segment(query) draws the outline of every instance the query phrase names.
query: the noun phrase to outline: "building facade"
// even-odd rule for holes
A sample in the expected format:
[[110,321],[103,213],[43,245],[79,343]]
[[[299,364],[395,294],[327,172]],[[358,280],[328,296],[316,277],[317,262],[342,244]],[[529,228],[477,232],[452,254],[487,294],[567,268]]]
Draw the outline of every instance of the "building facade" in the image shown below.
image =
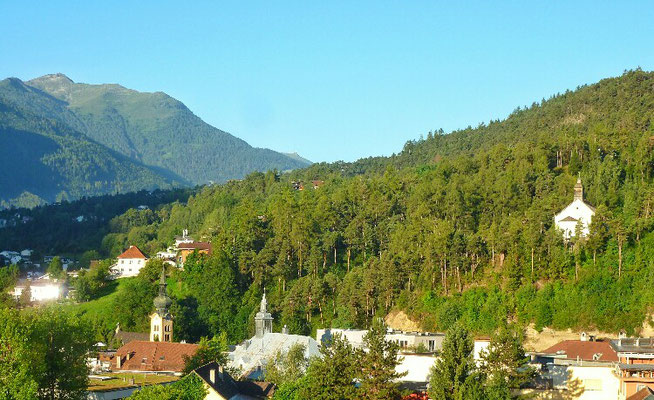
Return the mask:
[[554,217],[555,226],[562,232],[564,239],[568,240],[574,237],[579,233],[583,237],[589,235],[589,227],[596,209],[584,201],[583,187],[580,177],[574,188],[574,197],[573,201]]

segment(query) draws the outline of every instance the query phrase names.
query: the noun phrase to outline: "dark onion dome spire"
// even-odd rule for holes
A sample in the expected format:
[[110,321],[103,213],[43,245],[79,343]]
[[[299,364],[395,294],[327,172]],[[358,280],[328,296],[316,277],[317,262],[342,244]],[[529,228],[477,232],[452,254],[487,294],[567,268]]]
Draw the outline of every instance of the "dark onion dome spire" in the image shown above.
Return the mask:
[[162,316],[166,315],[168,312],[168,308],[171,304],[172,300],[168,297],[166,288],[167,286],[165,279],[165,265],[162,269],[159,285],[159,292],[158,296],[154,300],[154,305],[158,313]]

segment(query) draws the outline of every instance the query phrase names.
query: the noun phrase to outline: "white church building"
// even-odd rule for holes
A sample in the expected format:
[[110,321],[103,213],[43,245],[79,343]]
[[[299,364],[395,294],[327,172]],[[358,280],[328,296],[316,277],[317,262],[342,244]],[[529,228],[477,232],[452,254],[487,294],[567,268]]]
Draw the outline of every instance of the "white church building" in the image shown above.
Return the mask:
[[595,213],[595,208],[584,201],[583,194],[583,186],[579,177],[574,188],[574,197],[573,201],[554,217],[554,221],[557,228],[562,232],[564,239],[568,240],[576,235],[578,225],[579,225],[581,237],[589,235],[589,226]]

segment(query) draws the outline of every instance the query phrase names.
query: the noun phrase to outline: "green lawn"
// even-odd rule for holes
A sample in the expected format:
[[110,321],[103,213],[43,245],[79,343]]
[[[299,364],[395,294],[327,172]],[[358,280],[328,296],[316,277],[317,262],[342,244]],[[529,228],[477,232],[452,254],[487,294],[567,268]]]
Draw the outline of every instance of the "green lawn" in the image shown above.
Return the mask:
[[[88,390],[93,391],[122,388],[168,382],[172,382],[177,380],[180,378],[174,376],[164,375],[129,373],[117,373],[115,374],[103,374],[103,376],[109,376],[113,378],[108,380],[90,379]],[[133,378],[134,383],[131,382]]]
[[97,298],[87,302],[81,303],[71,303],[63,306],[65,311],[82,315],[92,321],[103,321],[107,327],[115,328],[116,319],[113,313],[113,309],[112,305],[114,300],[119,294],[127,282],[136,278],[122,278],[109,282],[106,287],[102,289]]

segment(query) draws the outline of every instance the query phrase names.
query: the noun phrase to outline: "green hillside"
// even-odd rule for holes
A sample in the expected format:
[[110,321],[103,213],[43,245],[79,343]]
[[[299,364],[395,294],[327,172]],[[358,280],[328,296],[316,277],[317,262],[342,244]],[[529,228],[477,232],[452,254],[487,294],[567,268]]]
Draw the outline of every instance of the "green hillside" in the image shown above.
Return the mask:
[[[212,240],[215,257],[191,261],[177,277],[182,285],[196,288],[186,297],[173,299],[178,319],[183,320],[177,337],[189,339],[226,332],[232,339],[244,339],[243,324],[254,311],[264,286],[277,324],[288,326],[292,332],[306,333],[323,326],[354,327],[368,326],[373,317],[400,308],[429,330],[446,330],[459,320],[476,333],[490,334],[507,321],[544,327],[637,332],[648,320],[654,299],[654,137],[650,123],[654,102],[654,73],[638,70],[566,93],[511,114],[508,119],[446,135],[432,133],[424,140],[408,143],[399,155],[361,160],[355,163],[320,164],[288,174],[252,173],[242,181],[201,188],[184,203],[161,204],[154,213],[126,212],[107,223],[108,233],[95,247],[106,257],[114,256],[132,243],[150,254],[165,247],[185,227],[194,237]],[[577,176],[584,182],[585,199],[597,208],[588,239],[565,242],[553,223],[553,215],[571,202]],[[324,180],[323,186],[295,191],[292,181]],[[228,288],[218,293],[215,287]]]
[[[109,193],[119,193],[144,189],[169,188],[184,181],[169,173],[163,174],[149,167],[145,166],[90,140],[67,125],[57,120],[34,114],[8,98],[22,98],[22,103],[40,108],[42,115],[58,114],[62,107],[54,98],[32,93],[30,89],[17,80],[5,80],[0,83],[0,147],[3,151],[0,162],[0,206],[22,206]],[[15,95],[4,97],[7,92]],[[62,119],[72,117],[65,114]]]
[[266,149],[253,148],[244,141],[207,124],[189,110],[185,105],[162,92],[142,93],[114,84],[94,85],[75,83],[62,74],[42,76],[26,83],[31,86],[45,91],[63,102],[79,121],[81,131],[94,140],[126,156],[148,165],[167,169],[193,183],[202,184],[240,178],[255,170],[264,171],[269,169],[286,170],[304,167],[311,164],[303,159],[289,156]]

